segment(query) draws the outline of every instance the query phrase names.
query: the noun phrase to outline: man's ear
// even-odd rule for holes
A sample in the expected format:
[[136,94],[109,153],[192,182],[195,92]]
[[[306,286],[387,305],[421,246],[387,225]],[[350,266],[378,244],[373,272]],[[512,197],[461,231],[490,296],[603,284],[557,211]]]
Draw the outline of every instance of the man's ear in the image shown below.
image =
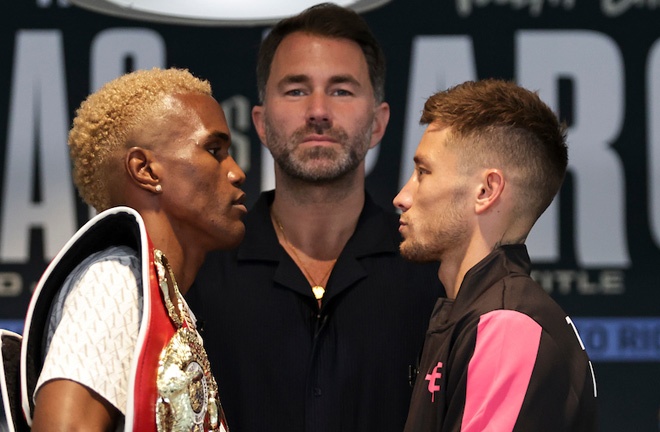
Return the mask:
[[498,201],[503,192],[506,182],[503,173],[497,169],[488,169],[483,172],[481,182],[478,189],[475,210],[477,214],[481,214],[494,206]]
[[372,130],[372,135],[369,148],[374,148],[382,139],[385,133],[390,117],[390,109],[389,104],[383,102],[375,108]]
[[153,153],[149,150],[138,147],[133,147],[128,150],[125,159],[125,166],[129,176],[135,185],[143,189],[156,193],[160,193],[162,188],[158,174],[157,164],[153,158]]
[[266,140],[265,125],[264,109],[263,105],[257,105],[252,108],[252,118],[253,124],[262,144],[268,148],[268,144]]

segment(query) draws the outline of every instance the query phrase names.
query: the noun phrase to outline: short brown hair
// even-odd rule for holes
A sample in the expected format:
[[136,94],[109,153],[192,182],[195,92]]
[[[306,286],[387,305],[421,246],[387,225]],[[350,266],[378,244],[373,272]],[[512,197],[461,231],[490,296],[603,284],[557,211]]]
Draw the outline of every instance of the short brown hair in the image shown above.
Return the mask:
[[87,97],[78,108],[68,140],[73,167],[74,182],[83,200],[98,211],[104,210],[111,206],[109,185],[113,171],[118,169],[112,156],[119,150],[127,149],[129,133],[137,126],[144,123],[167,95],[195,93],[211,95],[211,86],[207,81],[196,78],[185,69],[154,69],[148,70],[140,70],[122,76],[105,84],[101,89]]
[[263,41],[259,50],[257,62],[257,84],[260,101],[264,102],[266,85],[269,77],[272,63],[276,50],[284,38],[292,33],[299,32],[335,39],[348,39],[358,44],[361,48],[367,62],[371,84],[373,88],[375,100],[379,103],[384,101],[384,89],[386,65],[384,55],[381,48],[364,19],[354,11],[331,3],[324,3],[310,7],[297,15],[280,21],[272,29]]
[[425,124],[435,123],[451,128],[447,144],[459,150],[459,158],[462,166],[488,166],[495,164],[510,168],[509,173],[514,184],[518,184],[521,195],[517,209],[535,220],[545,211],[560,188],[565,176],[568,160],[565,127],[549,107],[535,93],[508,81],[490,79],[475,82],[469,81],[433,95],[426,101],[420,123]]

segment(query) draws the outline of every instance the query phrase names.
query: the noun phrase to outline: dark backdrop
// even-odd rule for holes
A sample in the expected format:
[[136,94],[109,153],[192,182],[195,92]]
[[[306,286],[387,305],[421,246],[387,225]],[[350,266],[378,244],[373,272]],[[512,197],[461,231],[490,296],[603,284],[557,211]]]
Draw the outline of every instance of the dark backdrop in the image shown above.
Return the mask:
[[[660,15],[656,1],[604,0],[454,1],[397,0],[365,15],[385,50],[388,60],[387,99],[392,107],[392,119],[382,144],[369,155],[367,187],[378,203],[387,206],[412,169],[411,157],[422,130],[416,125],[424,99],[433,92],[468,79],[494,77],[510,79],[539,92],[569,125],[570,173],[558,199],[538,223],[527,244],[535,264],[534,276],[575,320],[594,364],[598,382],[603,431],[657,431],[660,402],[660,303],[658,299],[660,252]],[[254,73],[256,50],[265,27],[237,28],[187,27],[147,23],[102,16],[53,0],[4,0],[0,9],[0,120],[0,326],[19,330],[32,287],[47,263],[90,214],[71,185],[66,136],[74,110],[88,93],[119,74],[135,68],[181,66],[212,82],[216,98],[222,102],[232,129],[236,158],[249,176],[245,186],[251,204],[262,188],[272,187],[271,161],[265,157],[250,121],[250,107],[257,102]]]

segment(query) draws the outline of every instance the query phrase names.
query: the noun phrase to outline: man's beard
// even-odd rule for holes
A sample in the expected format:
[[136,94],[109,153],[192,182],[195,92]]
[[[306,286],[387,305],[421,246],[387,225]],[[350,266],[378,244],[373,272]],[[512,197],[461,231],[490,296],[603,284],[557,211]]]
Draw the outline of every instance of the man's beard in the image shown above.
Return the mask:
[[[277,133],[277,128],[266,119],[266,136],[269,148],[274,159],[282,171],[292,178],[308,182],[331,182],[338,179],[355,170],[365,158],[369,147],[371,136],[371,121],[354,136],[350,138],[344,129],[337,127],[325,127],[318,125],[307,125],[296,130],[288,140],[284,137]],[[311,134],[321,134],[332,139],[341,146],[340,150],[334,147],[314,147],[303,149],[298,148],[304,137]]]
[[440,213],[429,215],[427,223],[419,228],[428,234],[424,236],[410,236],[400,244],[400,253],[407,260],[420,263],[439,262],[445,255],[465,246],[469,239],[469,229],[462,216],[457,210],[467,195],[467,190],[460,188],[455,191],[451,200]]
[[441,252],[435,249],[433,245],[425,244],[410,239],[408,240],[404,240],[400,245],[400,250],[401,256],[407,260],[418,263],[423,263],[438,262]]
[[399,247],[401,256],[407,260],[418,263],[426,263],[433,262],[432,255],[427,252],[421,245],[414,243],[406,243],[404,240]]

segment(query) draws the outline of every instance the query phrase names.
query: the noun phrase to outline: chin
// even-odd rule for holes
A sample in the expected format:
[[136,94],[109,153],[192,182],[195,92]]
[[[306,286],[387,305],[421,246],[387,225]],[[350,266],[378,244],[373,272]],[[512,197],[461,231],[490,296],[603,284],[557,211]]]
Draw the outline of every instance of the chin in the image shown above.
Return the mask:
[[418,244],[411,244],[405,241],[400,244],[400,253],[403,258],[410,261],[420,263],[429,263],[439,261],[433,254],[426,250]]
[[225,249],[233,249],[239,246],[243,239],[245,234],[245,230],[244,225],[241,230],[239,232],[235,232],[233,236],[229,236],[225,239],[226,243],[225,247],[222,248]]
[[213,238],[215,240],[213,250],[229,250],[234,249],[239,246],[244,237],[245,233],[245,225],[241,222],[239,227],[231,230],[224,229],[221,233],[216,233]]

